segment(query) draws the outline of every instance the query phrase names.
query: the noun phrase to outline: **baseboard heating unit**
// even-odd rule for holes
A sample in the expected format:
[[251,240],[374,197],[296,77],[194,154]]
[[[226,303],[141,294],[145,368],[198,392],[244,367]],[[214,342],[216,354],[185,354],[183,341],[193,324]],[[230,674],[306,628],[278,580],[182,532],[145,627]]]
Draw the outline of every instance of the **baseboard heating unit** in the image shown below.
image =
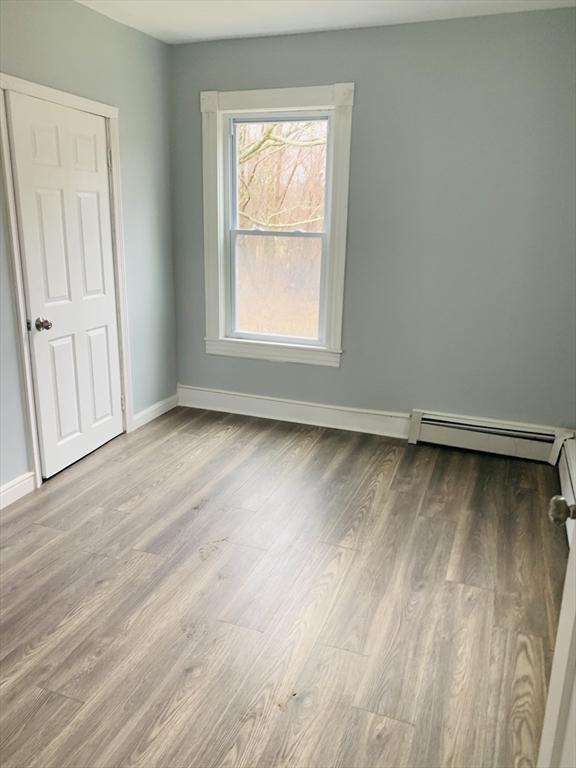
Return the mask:
[[573,431],[558,428],[519,424],[512,422],[508,423],[489,419],[475,418],[418,410],[412,410],[411,415],[408,441],[412,443],[423,442],[512,456],[548,462],[554,466],[557,462],[563,443],[574,435]]

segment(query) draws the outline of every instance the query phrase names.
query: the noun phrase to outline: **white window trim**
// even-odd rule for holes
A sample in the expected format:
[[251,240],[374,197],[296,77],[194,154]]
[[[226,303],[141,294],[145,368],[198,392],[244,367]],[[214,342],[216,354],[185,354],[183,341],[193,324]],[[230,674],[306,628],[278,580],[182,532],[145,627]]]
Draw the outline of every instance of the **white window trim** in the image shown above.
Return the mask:
[[[201,93],[203,149],[203,189],[206,322],[206,353],[277,361],[306,363],[336,367],[340,366],[347,221],[352,107],[354,95],[354,83],[340,83],[326,86],[231,92],[206,91]],[[225,197],[227,190],[224,125],[227,115],[254,112],[299,112],[324,111],[330,113],[332,134],[330,163],[332,175],[330,206],[331,211],[326,264],[326,315],[325,344],[321,346],[229,337],[226,332],[226,242]]]

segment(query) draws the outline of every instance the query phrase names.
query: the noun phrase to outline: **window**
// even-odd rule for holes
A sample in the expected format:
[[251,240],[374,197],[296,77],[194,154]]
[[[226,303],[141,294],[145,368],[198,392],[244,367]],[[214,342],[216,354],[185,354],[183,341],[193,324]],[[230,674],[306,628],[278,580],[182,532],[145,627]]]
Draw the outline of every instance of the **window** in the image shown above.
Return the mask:
[[333,86],[230,93],[208,92],[202,93],[203,133],[205,257],[206,287],[206,349],[209,353],[337,366],[340,362],[350,134],[353,83]]
[[228,228],[231,264],[231,336],[317,343],[321,343],[321,304],[322,264],[326,241],[326,207],[325,203],[328,118],[315,116],[288,119],[273,117],[266,119],[231,118],[231,203]]

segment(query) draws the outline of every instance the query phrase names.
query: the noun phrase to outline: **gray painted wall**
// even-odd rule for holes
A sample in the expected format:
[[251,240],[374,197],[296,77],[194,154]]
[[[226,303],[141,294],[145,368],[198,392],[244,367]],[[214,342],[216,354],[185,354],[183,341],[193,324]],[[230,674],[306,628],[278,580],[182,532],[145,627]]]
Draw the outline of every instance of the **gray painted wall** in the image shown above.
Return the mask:
[[[576,424],[575,90],[576,12],[569,9],[348,31],[184,45],[173,48],[173,226],[177,275],[179,381],[185,384],[317,402],[398,411],[419,407],[458,413],[558,425]],[[234,90],[332,83],[342,81],[356,82],[351,163],[350,204],[343,337],[344,353],[340,370],[206,355],[202,344],[205,331],[203,282],[200,90]]]
[[[576,424],[575,90],[576,72],[576,11],[564,10],[326,33],[168,47],[68,0],[2,0],[0,7],[0,68],[8,73],[119,106],[130,327],[136,412],[175,392],[176,340],[180,383],[316,402],[401,411],[417,407],[559,425]],[[209,356],[203,352],[204,316],[200,91],[320,84],[355,80],[349,228],[342,366],[336,369]],[[5,235],[0,219],[1,384],[0,485],[28,469]],[[173,296],[172,246],[177,266],[177,329]]]
[[17,346],[17,339],[15,321],[15,307],[12,299],[10,261],[8,246],[4,197],[0,202],[0,415],[0,485],[25,473],[30,470],[27,445],[25,413],[21,397],[22,381]]
[[[0,69],[9,74],[118,106],[120,110],[120,137],[130,336],[132,357],[135,412],[174,394],[176,387],[176,340],[170,210],[169,124],[170,110],[167,85],[170,65],[170,47],[127,27],[118,24],[70,0],[3,0],[0,4]],[[3,246],[1,254],[2,353],[2,408],[0,485],[27,470],[26,453],[22,433],[22,406],[15,354],[11,291],[7,277],[6,250]]]

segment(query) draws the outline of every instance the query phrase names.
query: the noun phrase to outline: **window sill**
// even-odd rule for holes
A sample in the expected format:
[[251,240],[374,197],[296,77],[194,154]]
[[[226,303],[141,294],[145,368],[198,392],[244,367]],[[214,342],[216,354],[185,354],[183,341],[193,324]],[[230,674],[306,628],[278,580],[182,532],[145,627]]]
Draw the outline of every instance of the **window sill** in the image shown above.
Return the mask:
[[341,352],[319,347],[282,343],[257,341],[253,340],[226,338],[212,339],[206,338],[206,353],[211,354],[256,359],[261,359],[279,362],[291,362],[336,367],[340,366]]

